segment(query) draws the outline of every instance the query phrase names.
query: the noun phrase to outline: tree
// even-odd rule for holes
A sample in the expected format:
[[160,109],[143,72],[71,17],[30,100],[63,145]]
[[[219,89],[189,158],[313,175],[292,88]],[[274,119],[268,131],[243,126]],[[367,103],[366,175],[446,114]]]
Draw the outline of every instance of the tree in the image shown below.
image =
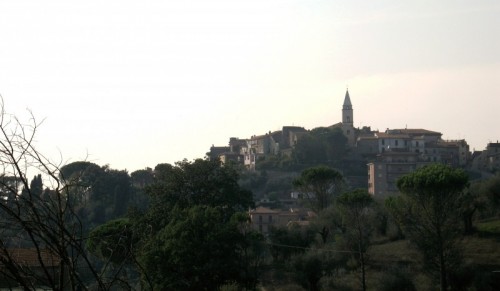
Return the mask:
[[323,145],[326,157],[329,164],[333,164],[337,163],[345,156],[347,148],[347,137],[343,133],[341,128],[333,128],[319,127],[312,130],[311,129],[311,133],[319,139]]
[[240,275],[239,274],[240,285],[242,285],[248,290],[256,290],[260,274],[264,271],[265,267],[268,262],[269,254],[267,245],[263,234],[253,229],[253,228],[250,222],[250,218],[247,213],[240,212],[234,214],[231,219],[231,223],[237,226],[239,232],[242,236],[242,240],[236,249],[238,256]]
[[323,143],[315,136],[309,133],[310,134],[304,134],[297,142],[294,148],[294,155],[297,163],[305,165],[324,163],[328,160],[325,151]]
[[160,164],[154,169],[154,182],[143,189],[151,198],[150,208],[141,216],[133,220],[136,237],[141,238],[134,249],[144,268],[141,272],[143,276],[148,275],[154,290],[215,290],[222,285],[232,281],[242,285],[252,284],[250,274],[241,263],[242,252],[249,249],[248,241],[241,229],[241,220],[233,217],[244,215],[248,208],[253,206],[252,193],[238,186],[238,171],[231,166],[223,165],[218,161],[212,161],[198,159],[192,162],[182,161],[174,165]]
[[473,203],[478,206],[480,210],[484,211],[486,216],[497,215],[500,204],[500,173],[497,174],[487,179],[483,180],[475,181],[471,183],[470,190],[471,194],[474,198]]
[[342,174],[338,171],[332,168],[324,166],[318,166],[309,168],[303,171],[300,176],[293,181],[294,188],[301,192],[301,194],[310,204],[312,209],[317,212],[321,211],[331,205],[335,197],[341,190],[344,182]]
[[447,278],[452,270],[460,261],[460,253],[457,242],[461,234],[460,224],[464,199],[464,191],[468,184],[468,177],[462,169],[455,169],[442,164],[434,164],[418,169],[414,172],[402,177],[397,181],[397,185],[403,196],[405,207],[407,211],[403,221],[405,233],[409,236],[410,240],[423,255],[425,265],[432,270],[438,269],[441,290],[447,290],[448,286]]
[[270,229],[269,238],[271,245],[270,249],[275,265],[281,265],[285,264],[295,255],[304,253],[306,248],[307,248],[313,243],[315,234],[313,230],[308,228],[304,230],[298,226],[293,224],[289,227],[273,227]]
[[374,201],[371,195],[365,189],[358,189],[351,192],[344,193],[338,197],[337,202],[339,207],[347,229],[346,234],[348,243],[351,247],[351,249],[357,255],[361,270],[361,275],[362,289],[366,291],[366,252],[368,248],[370,236],[372,229],[369,219],[370,211]]
[[153,170],[150,168],[145,168],[147,169],[137,170],[131,173],[131,175],[132,183],[141,189],[153,183],[154,176],[153,174]]
[[[2,266],[0,273],[3,280],[15,284],[6,287],[15,287],[20,286],[26,290],[34,290],[42,285],[54,290],[88,290],[91,285],[101,290],[109,290],[120,274],[115,274],[108,278],[103,278],[87,255],[84,245],[84,234],[80,219],[75,212],[71,182],[61,177],[59,167],[48,159],[38,150],[34,141],[40,125],[32,115],[28,123],[24,123],[12,115],[5,113],[2,101],[0,115],[0,158],[1,172],[0,187],[3,198],[0,204],[0,262]],[[27,177],[34,172],[36,177],[30,182]],[[44,185],[51,185],[43,191]],[[33,260],[25,260],[27,255]]]
[[239,282],[240,271],[238,259],[237,246],[243,244],[243,236],[238,230],[237,225],[228,221],[225,217],[225,210],[221,207],[198,205],[187,209],[175,208],[168,224],[152,237],[146,244],[141,256],[141,260],[152,281],[154,290],[214,290],[226,283],[233,281]]
[[124,273],[124,279],[130,284],[134,283],[134,285],[140,284],[140,274],[144,273],[144,285],[141,289],[153,289],[152,284],[139,261],[138,252],[140,237],[133,220],[134,214],[129,217],[120,218],[109,221],[95,228],[90,232],[86,241],[86,247],[89,252],[94,255],[97,259],[95,264],[101,265],[100,272],[104,274],[120,272]]
[[143,210],[147,209],[149,205],[149,197],[145,192],[145,188],[153,183],[154,179],[154,174],[152,169],[148,167],[142,170],[136,170],[130,174],[132,187],[132,193],[129,208],[133,208]]
[[408,207],[401,196],[392,196],[386,198],[384,202],[385,209],[389,212],[390,221],[393,225],[395,229],[389,234],[389,238],[392,240],[404,239],[404,234],[402,228],[404,227],[403,223],[406,217],[406,213],[409,211]]
[[118,265],[126,263],[130,258],[133,252],[134,239],[133,226],[129,218],[119,218],[108,222],[93,229],[90,233],[86,245],[88,250],[100,258]]
[[313,129],[306,134],[301,136],[294,148],[294,154],[297,163],[308,165],[315,164],[322,164],[335,165],[344,157],[347,147],[347,139],[340,128],[319,127]]
[[251,192],[240,187],[238,183],[239,175],[237,169],[229,165],[222,165],[219,160],[209,160],[197,159],[192,162],[184,161],[178,162],[173,166],[166,164],[160,164],[155,169],[155,182],[146,188],[146,193],[152,198],[152,203],[172,208],[176,206],[183,208],[187,208],[197,205],[203,205],[215,207],[223,207],[231,215],[235,212],[248,210],[249,207],[253,206],[253,198]]
[[85,214],[84,226],[87,228],[93,227],[124,215],[128,207],[134,205],[131,198],[133,194],[132,181],[130,177],[126,171],[113,169],[106,165],[102,167],[94,163],[83,161],[78,161],[66,165],[62,167],[60,176],[64,181],[68,181],[71,185],[75,198],[75,202],[81,214]]

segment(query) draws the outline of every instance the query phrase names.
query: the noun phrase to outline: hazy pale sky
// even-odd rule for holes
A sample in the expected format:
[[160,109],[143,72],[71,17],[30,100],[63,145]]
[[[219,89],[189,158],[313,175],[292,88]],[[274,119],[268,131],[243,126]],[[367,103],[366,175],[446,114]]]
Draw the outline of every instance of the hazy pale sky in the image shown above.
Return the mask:
[[281,129],[284,125],[302,126],[308,129],[334,124],[341,120],[341,107],[347,85],[353,102],[355,127],[370,126],[374,129],[399,128],[422,128],[442,132],[445,139],[466,139],[472,148],[483,150],[488,142],[500,140],[500,0],[447,0],[323,1],[317,0],[133,1],[61,0],[31,1],[0,1],[0,91],[7,111],[23,117],[28,107],[38,119],[45,119],[36,140],[43,151],[55,159],[69,162],[85,159],[114,168],[132,171],[161,163],[202,158],[212,145],[226,146],[230,137],[248,138],[252,135]]

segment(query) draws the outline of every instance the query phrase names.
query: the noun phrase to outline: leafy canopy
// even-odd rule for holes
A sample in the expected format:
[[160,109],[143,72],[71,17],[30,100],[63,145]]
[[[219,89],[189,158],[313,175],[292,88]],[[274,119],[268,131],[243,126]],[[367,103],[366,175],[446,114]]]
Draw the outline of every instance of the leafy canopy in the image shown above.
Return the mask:
[[318,212],[328,207],[333,201],[336,195],[340,193],[343,182],[343,177],[340,172],[332,168],[325,166],[316,166],[304,170],[299,177],[294,180],[293,183],[294,188],[301,192],[301,193],[310,203],[312,208]]

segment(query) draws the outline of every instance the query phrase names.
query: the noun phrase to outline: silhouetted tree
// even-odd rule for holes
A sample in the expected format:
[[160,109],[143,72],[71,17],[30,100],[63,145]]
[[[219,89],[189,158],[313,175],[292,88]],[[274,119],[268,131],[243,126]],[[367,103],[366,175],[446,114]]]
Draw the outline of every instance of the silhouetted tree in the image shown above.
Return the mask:
[[468,177],[462,169],[455,169],[442,164],[433,164],[419,169],[399,179],[397,183],[398,188],[403,194],[403,206],[406,212],[403,217],[404,230],[411,241],[423,255],[426,268],[433,270],[438,269],[441,290],[447,290],[449,285],[447,279],[452,269],[460,263],[460,250],[456,244],[462,233],[461,225],[462,205],[463,207],[465,189],[468,184]]
[[350,246],[353,253],[357,255],[361,271],[361,277],[362,289],[366,291],[366,253],[369,245],[370,237],[373,228],[370,220],[371,208],[373,205],[374,201],[371,195],[364,189],[358,189],[351,192],[344,193],[338,197],[337,202],[347,230],[345,234],[347,238],[347,241]]

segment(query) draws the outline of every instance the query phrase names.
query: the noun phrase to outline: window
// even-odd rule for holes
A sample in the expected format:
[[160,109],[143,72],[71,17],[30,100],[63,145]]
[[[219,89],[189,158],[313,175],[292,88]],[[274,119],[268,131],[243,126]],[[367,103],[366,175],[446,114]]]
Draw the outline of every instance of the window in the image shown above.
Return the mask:
[[272,215],[269,215],[269,223],[272,223],[273,219],[272,220]]
[[398,146],[398,140],[395,140],[395,146]]
[[263,220],[262,215],[259,215],[259,223],[262,223]]
[[381,143],[382,141],[382,145],[385,145],[385,139],[382,139]]

